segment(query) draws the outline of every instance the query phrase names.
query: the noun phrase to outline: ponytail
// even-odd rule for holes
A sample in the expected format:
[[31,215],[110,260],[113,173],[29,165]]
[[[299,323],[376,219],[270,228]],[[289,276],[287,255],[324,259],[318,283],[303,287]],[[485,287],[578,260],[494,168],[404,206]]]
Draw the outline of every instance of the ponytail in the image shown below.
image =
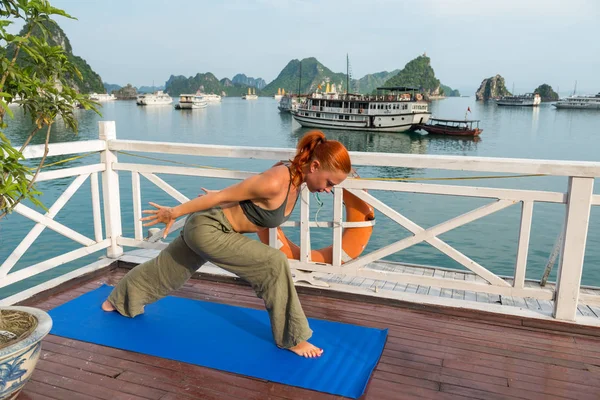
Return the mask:
[[330,171],[341,171],[347,174],[351,172],[351,164],[349,155],[343,144],[334,140],[327,140],[323,132],[316,130],[307,133],[299,142],[297,146],[297,152],[294,158],[291,162],[292,181],[295,186],[299,186],[303,182],[304,178],[303,168],[308,164],[314,160],[318,160],[323,168]]

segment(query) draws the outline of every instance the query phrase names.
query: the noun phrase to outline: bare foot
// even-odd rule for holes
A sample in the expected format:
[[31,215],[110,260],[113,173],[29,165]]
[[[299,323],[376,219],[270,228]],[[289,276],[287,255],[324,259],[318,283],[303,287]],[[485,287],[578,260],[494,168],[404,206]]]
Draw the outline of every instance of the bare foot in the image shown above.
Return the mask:
[[308,358],[312,358],[319,357],[323,354],[323,350],[311,344],[307,341],[304,341],[295,346],[288,349],[293,352],[300,356]]
[[101,306],[104,311],[109,312],[115,311],[115,309],[113,305],[107,300],[103,302],[102,306]]

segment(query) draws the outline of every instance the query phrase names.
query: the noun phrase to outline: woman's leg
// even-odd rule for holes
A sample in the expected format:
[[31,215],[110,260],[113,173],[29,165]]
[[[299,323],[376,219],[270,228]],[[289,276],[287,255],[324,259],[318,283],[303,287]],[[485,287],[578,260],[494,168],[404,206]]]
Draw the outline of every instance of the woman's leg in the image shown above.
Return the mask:
[[107,300],[109,304],[103,304],[103,309],[110,312],[111,306],[121,314],[128,317],[134,317],[144,312],[144,306],[160,299],[182,286],[205,261],[202,257],[192,251],[186,244],[182,237],[178,236],[155,258],[137,266],[128,272],[114,288]]
[[224,215],[220,212],[213,214],[216,223],[214,227],[186,224],[183,235],[185,241],[193,251],[204,259],[213,263],[249,282],[259,298],[263,299],[270,318],[273,337],[276,344],[280,347],[289,349],[304,342],[311,337],[312,333],[299,301],[286,256],[280,251],[232,230]]

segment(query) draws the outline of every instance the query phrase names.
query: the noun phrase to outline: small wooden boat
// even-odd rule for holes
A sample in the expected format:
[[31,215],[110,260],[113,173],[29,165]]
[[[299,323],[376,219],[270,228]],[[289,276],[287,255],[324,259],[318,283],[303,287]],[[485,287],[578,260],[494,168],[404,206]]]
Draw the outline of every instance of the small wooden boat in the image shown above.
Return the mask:
[[444,119],[430,118],[427,124],[419,124],[415,129],[421,129],[426,131],[430,134],[457,136],[471,136],[469,137],[479,136],[483,130],[479,128],[479,120],[454,120]]

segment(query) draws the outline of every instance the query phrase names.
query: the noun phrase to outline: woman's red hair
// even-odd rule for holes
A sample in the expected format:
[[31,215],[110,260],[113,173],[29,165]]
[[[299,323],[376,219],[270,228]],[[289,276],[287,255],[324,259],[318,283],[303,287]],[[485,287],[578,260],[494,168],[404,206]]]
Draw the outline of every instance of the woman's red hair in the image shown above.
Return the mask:
[[297,145],[297,154],[291,162],[292,180],[295,186],[299,186],[303,182],[304,178],[303,167],[314,160],[318,160],[323,168],[330,171],[341,171],[347,174],[351,173],[351,161],[347,150],[343,144],[335,140],[327,140],[323,132],[317,130],[313,130],[304,135]]

